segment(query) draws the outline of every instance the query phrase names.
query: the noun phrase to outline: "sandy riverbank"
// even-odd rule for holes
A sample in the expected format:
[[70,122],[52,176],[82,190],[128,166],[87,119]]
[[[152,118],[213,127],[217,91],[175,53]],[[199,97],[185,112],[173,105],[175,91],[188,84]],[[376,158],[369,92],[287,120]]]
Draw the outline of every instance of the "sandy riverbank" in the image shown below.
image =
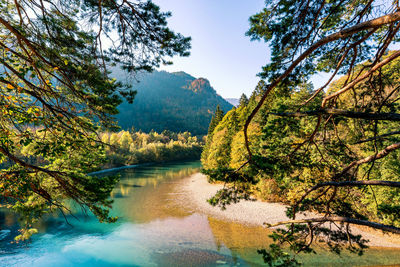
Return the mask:
[[[205,214],[218,219],[233,221],[243,224],[248,225],[262,226],[264,222],[273,224],[282,221],[289,220],[286,216],[286,206],[279,203],[270,203],[258,201],[242,201],[238,203],[227,206],[226,210],[221,210],[220,208],[211,206],[206,200],[212,197],[223,185],[215,184],[209,184],[206,178],[203,174],[197,173],[182,180],[182,182],[177,184],[177,190],[183,193],[183,197],[181,200],[185,206],[189,206],[193,211]],[[395,247],[400,248],[400,237],[384,234],[379,231],[353,227],[353,234],[362,234],[365,239],[370,240],[368,246],[389,247]]]

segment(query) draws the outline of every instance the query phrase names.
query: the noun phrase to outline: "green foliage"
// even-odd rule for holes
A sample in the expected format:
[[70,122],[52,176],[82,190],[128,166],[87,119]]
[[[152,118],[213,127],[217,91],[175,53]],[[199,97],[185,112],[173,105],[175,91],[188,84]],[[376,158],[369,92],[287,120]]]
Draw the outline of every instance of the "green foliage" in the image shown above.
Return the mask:
[[[352,234],[348,224],[329,223],[328,216],[345,217],[347,222],[360,223],[375,227],[377,223],[388,231],[398,232],[400,229],[390,230],[398,226],[399,191],[394,186],[367,186],[370,180],[399,181],[399,121],[388,117],[399,115],[399,63],[400,51],[387,51],[388,47],[399,40],[398,1],[386,1],[383,6],[380,1],[358,0],[307,1],[287,0],[265,1],[265,8],[250,18],[250,28],[247,34],[254,40],[264,40],[271,47],[271,59],[259,75],[270,83],[260,82],[250,97],[246,107],[239,106],[239,128],[245,129],[248,136],[245,149],[242,144],[246,141],[238,134],[230,137],[229,113],[215,128],[209,150],[203,150],[202,161],[211,180],[227,180],[232,183],[213,202],[214,206],[218,200],[223,204],[235,195],[237,181],[225,177],[231,173],[233,177],[250,176],[260,180],[258,188],[266,191],[265,184],[279,188],[274,197],[292,206],[286,211],[290,219],[296,220],[296,214],[303,211],[310,211],[323,216],[323,220],[333,228],[327,228],[317,221],[291,224],[288,230],[276,230],[273,237],[276,243],[269,251],[261,251],[268,264],[291,265],[291,257],[281,251],[281,247],[285,244],[295,253],[312,251],[311,245],[318,238],[323,237],[333,252],[339,253],[345,240],[349,241],[351,251],[361,254],[365,247],[364,240]],[[320,71],[328,73],[331,77],[324,86],[316,90],[307,81]],[[364,186],[349,186],[348,181],[366,184]],[[240,151],[244,152],[244,156],[229,157],[225,155],[234,155]],[[336,82],[330,82],[338,75],[343,75]],[[230,171],[227,167],[237,166],[236,171]]]
[[224,115],[224,111],[220,109],[220,107],[218,104],[217,107],[209,125],[208,132],[209,135],[212,134],[215,128],[222,119],[223,119]]
[[206,142],[203,151],[208,151],[202,153],[202,162],[206,161],[209,153],[210,147],[212,143],[212,138],[214,131],[215,128],[223,118],[224,117],[224,113],[223,110],[220,109],[219,105],[218,105],[215,111],[208,128],[208,134],[206,138]]
[[280,247],[275,244],[271,244],[270,246],[270,250],[268,251],[264,249],[261,249],[257,251],[260,255],[261,254],[265,263],[272,267],[287,267],[285,266],[292,267],[301,266],[301,265],[294,257],[287,253],[283,251]]
[[121,131],[117,133],[108,133],[106,132],[101,134],[101,139],[105,141],[106,145],[106,157],[107,161],[102,165],[102,168],[108,168],[145,163],[162,162],[185,160],[199,160],[203,145],[196,136],[192,136],[189,132],[177,133],[166,131],[160,134],[153,131],[149,133]]
[[[0,171],[0,204],[19,213],[22,224],[21,235],[16,239],[24,240],[37,231],[31,228],[33,223],[45,214],[57,210],[69,212],[67,203],[71,200],[94,213],[100,221],[112,222],[116,219],[109,216],[110,201],[108,197],[116,181],[115,177],[96,178],[86,174],[104,164],[105,150],[96,133],[103,128],[116,129],[112,116],[118,113],[117,107],[122,101],[121,96],[131,103],[135,94],[130,86],[116,81],[108,70],[116,64],[132,74],[140,70],[149,71],[163,63],[171,63],[164,58],[176,55],[186,56],[190,47],[190,39],[169,30],[166,20],[171,13],[163,13],[152,1],[71,1],[67,0],[47,1],[0,1],[0,163],[3,167]],[[121,141],[124,148],[129,141],[125,138]],[[113,47],[102,47],[106,43],[112,43]]]
[[[381,122],[377,124],[350,118],[336,117],[319,132],[315,132],[318,127],[318,117],[298,117],[281,115],[304,109],[319,109],[323,95],[319,96],[306,107],[298,106],[313,95],[313,88],[308,84],[301,84],[295,88],[277,88],[275,93],[271,94],[248,129],[250,147],[254,155],[251,162],[235,172],[247,160],[242,127],[249,113],[249,106],[254,106],[259,93],[253,93],[248,105],[227,113],[223,119],[215,128],[213,135],[208,136],[211,140],[210,149],[203,151],[202,160],[204,171],[209,177],[210,181],[221,181],[232,185],[226,187],[209,200],[211,204],[223,207],[231,203],[254,196],[271,201],[280,201],[294,206],[307,189],[319,183],[329,181],[347,165],[351,164],[354,160],[372,155],[378,150],[377,146],[383,148],[398,140],[395,136],[374,141],[373,137],[398,129],[398,122]],[[328,207],[330,214],[398,226],[399,222],[399,189],[385,187],[353,187],[330,189],[323,193],[326,187],[307,196],[297,208],[297,212],[304,211],[313,211],[317,213],[324,213]],[[383,159],[359,168],[341,179],[360,180],[365,179],[376,180],[399,181],[400,167],[398,162],[399,152],[394,151]],[[322,237],[333,252],[338,253],[345,248],[361,255],[366,247],[365,242],[360,236],[352,235],[346,225],[342,225],[336,230],[320,227],[312,228],[313,235]],[[295,225],[296,229],[278,230],[276,238],[277,242],[282,244],[288,241],[292,244],[288,249],[297,252],[307,252],[310,248],[306,241],[310,234],[309,228]],[[267,251],[260,251],[267,263],[273,264],[291,264],[292,257],[273,246]],[[372,98],[373,93],[365,84],[355,87],[357,93],[363,92],[363,97],[368,100],[368,110],[374,110],[379,104]],[[338,98],[338,108],[353,100],[350,92]],[[381,74],[391,78],[392,69],[397,65],[398,59],[392,65],[383,68]],[[379,108],[398,112],[397,102],[390,102]],[[335,89],[342,79],[332,85],[328,91]],[[361,139],[365,139],[373,138],[370,142],[356,143]],[[288,217],[293,218],[293,209],[288,209]],[[389,93],[393,88],[389,86],[389,80],[385,91]],[[353,242],[351,246],[342,245],[349,240]],[[328,116],[323,116],[321,120],[329,120]],[[229,130],[234,134],[232,139],[229,134]],[[307,142],[313,136],[312,144]],[[397,92],[392,97],[397,100]],[[233,112],[240,115],[232,116]]]
[[[0,179],[0,194],[2,198],[2,205],[15,211],[20,215],[21,233],[16,240],[24,240],[36,231],[31,226],[45,214],[58,210],[62,212],[69,212],[68,208],[64,201],[71,198],[80,204],[84,204],[88,208],[98,217],[100,221],[112,222],[117,219],[109,216],[108,208],[111,208],[112,201],[108,199],[110,193],[118,177],[104,177],[100,179],[96,177],[89,176],[85,173],[97,170],[105,161],[105,154],[104,147],[99,143],[95,141],[95,134],[89,137],[62,132],[63,139],[59,137],[60,132],[51,133],[40,130],[29,129],[25,131],[32,136],[30,142],[25,142],[24,138],[14,136],[13,142],[17,151],[15,156],[21,164],[3,164],[2,175]],[[21,162],[33,167],[27,168]]]
[[243,93],[240,98],[239,101],[239,107],[244,107],[248,105],[249,101],[246,95]]
[[[350,27],[359,23],[361,18],[364,20],[383,15],[388,13],[390,2],[384,7],[366,0],[343,0],[322,1],[315,0],[306,2],[294,0],[274,0],[265,2],[265,9],[250,17],[250,28],[246,34],[253,40],[262,40],[269,43],[271,50],[271,58],[270,63],[263,67],[260,76],[272,81],[285,71],[302,50],[303,52],[316,41],[336,32],[341,29]],[[319,71],[329,72],[336,68],[342,52],[341,44],[354,42],[361,36],[367,35],[367,30],[358,34],[352,35],[324,45],[303,60],[302,64],[295,68],[283,82],[282,86],[290,86],[307,80],[314,74]],[[374,51],[379,46],[380,30],[357,46],[357,51],[350,51],[343,65],[348,65],[353,59],[355,65],[374,57]],[[346,73],[347,69],[342,72]]]
[[[243,131],[242,131],[244,123],[250,111],[249,106],[254,105],[256,100],[262,92],[260,89],[257,90],[258,96],[254,93],[247,106],[239,106],[238,108],[234,108],[230,111],[220,120],[220,115],[214,115],[216,119],[214,123],[213,120],[210,124],[210,129],[212,129],[208,135],[206,144],[202,154],[202,164],[205,169],[230,168],[240,167],[241,164],[247,160],[245,156],[245,151]],[[259,135],[261,132],[258,124],[251,124],[249,131],[249,135],[252,140],[257,140]],[[263,83],[261,81],[257,88],[262,87]],[[219,121],[216,125],[214,124]]]

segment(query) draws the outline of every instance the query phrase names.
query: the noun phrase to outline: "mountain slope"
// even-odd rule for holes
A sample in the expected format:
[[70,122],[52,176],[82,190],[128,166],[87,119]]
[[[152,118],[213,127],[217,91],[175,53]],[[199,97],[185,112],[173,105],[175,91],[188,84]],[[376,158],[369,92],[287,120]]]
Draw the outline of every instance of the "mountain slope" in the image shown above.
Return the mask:
[[138,91],[133,104],[123,103],[119,106],[120,114],[116,115],[120,125],[124,130],[133,127],[137,130],[148,132],[152,130],[159,132],[166,130],[177,132],[189,131],[193,134],[198,135],[207,133],[209,123],[216,107],[218,104],[225,111],[230,110],[233,106],[216,93],[216,92],[211,86],[208,80],[203,78],[195,78],[184,72],[169,73],[164,71],[156,71],[152,73],[142,73],[137,78],[140,82],[134,82],[133,88]]

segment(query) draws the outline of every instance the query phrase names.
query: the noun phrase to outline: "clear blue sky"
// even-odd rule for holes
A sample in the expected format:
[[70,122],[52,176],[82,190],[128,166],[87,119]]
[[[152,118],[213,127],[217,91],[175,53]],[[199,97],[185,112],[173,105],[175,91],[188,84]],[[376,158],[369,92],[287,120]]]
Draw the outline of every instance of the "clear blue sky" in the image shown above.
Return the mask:
[[249,27],[248,18],[263,9],[265,0],[153,0],[164,11],[172,11],[172,16],[169,20],[169,26],[174,30],[192,38],[192,44],[191,55],[186,58],[173,57],[173,66],[163,66],[159,68],[170,72],[177,71],[184,71],[197,78],[202,77],[208,79],[213,87],[221,96],[239,98],[241,94],[245,93],[249,96],[255,87],[259,79],[256,75],[269,60],[269,48],[264,42],[252,41],[245,34]]

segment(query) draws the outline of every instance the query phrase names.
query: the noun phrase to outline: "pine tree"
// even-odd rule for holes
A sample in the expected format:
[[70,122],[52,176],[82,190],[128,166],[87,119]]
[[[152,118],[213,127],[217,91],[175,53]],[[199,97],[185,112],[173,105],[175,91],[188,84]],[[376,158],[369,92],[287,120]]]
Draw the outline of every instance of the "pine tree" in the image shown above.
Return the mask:
[[257,85],[256,87],[252,93],[249,100],[250,104],[254,104],[254,103],[258,102],[259,98],[264,94],[266,84],[265,81],[261,80],[260,80]]
[[225,115],[224,111],[220,108],[219,104],[216,109],[215,116],[218,123],[222,120]]
[[[168,12],[161,12],[159,7],[151,1],[138,0],[118,1],[66,1],[16,0],[12,1],[0,1],[0,51],[1,55],[0,66],[0,162],[10,160],[10,167],[0,169],[0,205],[18,213],[20,230],[17,240],[26,239],[37,230],[31,227],[43,216],[57,210],[66,211],[73,201],[89,210],[102,222],[112,222],[117,219],[109,214],[112,202],[109,197],[117,178],[109,177],[98,178],[86,174],[97,169],[105,159],[104,147],[98,135],[99,129],[115,130],[116,123],[112,117],[118,113],[117,107],[124,97],[130,104],[136,94],[129,83],[118,82],[111,71],[115,64],[133,75],[139,71],[149,71],[161,65],[170,63],[169,57],[176,55],[189,56],[190,39],[172,31],[167,25]],[[33,154],[33,164],[20,154],[23,150]],[[111,142],[118,140],[119,136],[113,135]]]
[[240,98],[239,101],[239,107],[244,107],[248,105],[249,101],[246,95],[243,93]]
[[219,105],[218,104],[215,112],[211,120],[208,131],[208,136],[210,136],[215,128],[225,115],[223,110],[221,109]]
[[[398,187],[399,181],[398,159],[400,151],[397,122],[392,118],[399,115],[399,88],[389,81],[393,78],[398,79],[400,50],[387,51],[388,46],[399,37],[399,17],[397,1],[385,1],[385,9],[381,8],[376,0],[368,1],[367,6],[359,1],[278,1],[265,1],[267,7],[250,18],[251,29],[246,33],[254,40],[263,40],[271,46],[271,58],[258,75],[269,83],[260,82],[251,96],[247,108],[250,112],[242,117],[243,129],[231,142],[232,150],[234,171],[211,164],[203,171],[210,176],[210,180],[230,181],[232,185],[222,188],[210,202],[214,205],[225,206],[247,196],[242,192],[253,193],[253,188],[243,189],[240,183],[254,177],[258,179],[263,188],[280,188],[267,193],[272,195],[279,191],[278,196],[293,204],[286,211],[291,220],[269,226],[288,225],[287,230],[280,229],[272,234],[277,243],[270,246],[270,250],[259,251],[267,264],[272,266],[279,262],[286,266],[298,266],[296,259],[290,255],[314,252],[312,243],[316,240],[327,240],[329,246],[338,254],[346,241],[350,243],[351,251],[362,254],[366,240],[351,234],[349,225],[357,224],[395,233],[400,233],[400,219],[398,215],[400,204]],[[208,162],[218,162],[222,157],[224,128],[230,121],[226,118],[214,131]],[[323,86],[315,90],[305,83],[320,71],[330,74]],[[300,221],[295,215],[304,211],[311,211],[320,216]],[[289,242],[292,253],[285,253],[279,246]],[[260,134],[250,137],[251,128],[258,129]]]
[[232,111],[230,123],[229,127],[231,134],[232,135],[236,134],[239,130],[240,128],[239,124],[239,120],[238,115],[235,108]]
[[202,156],[202,158],[201,159],[203,164],[206,162],[209,149],[212,142],[213,136],[213,132],[216,127],[223,118],[225,114],[224,113],[224,112],[220,107],[218,104],[217,107],[209,125],[208,134],[207,133],[206,143],[203,149]]

